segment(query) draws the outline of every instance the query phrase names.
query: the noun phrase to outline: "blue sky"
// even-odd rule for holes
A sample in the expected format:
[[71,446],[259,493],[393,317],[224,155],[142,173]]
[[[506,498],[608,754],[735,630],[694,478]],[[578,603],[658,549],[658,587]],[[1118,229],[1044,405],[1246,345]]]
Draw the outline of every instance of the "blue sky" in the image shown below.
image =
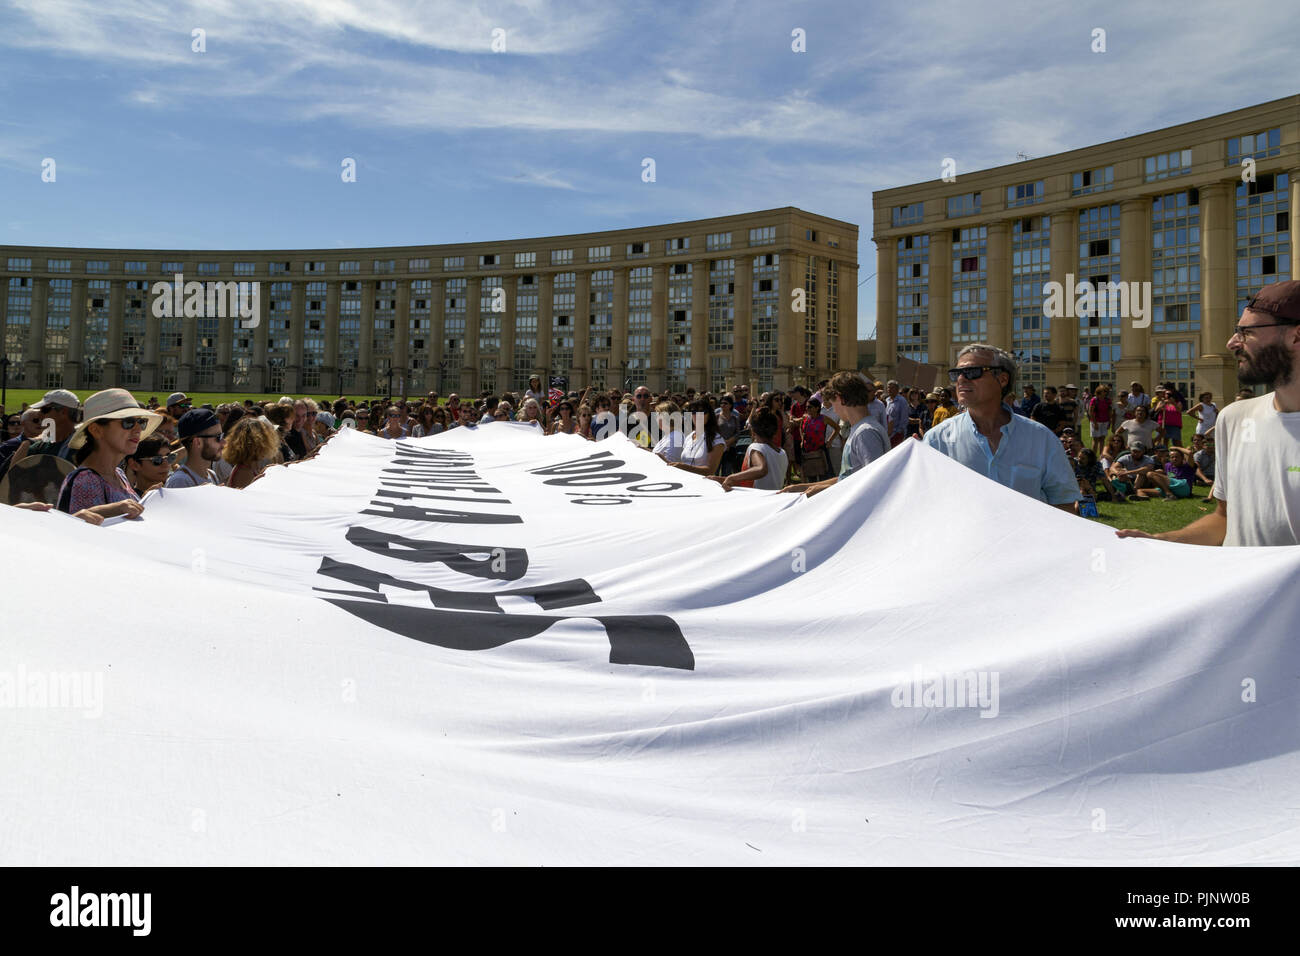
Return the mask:
[[[871,191],[938,177],[942,157],[956,157],[959,173],[1076,148],[1297,93],[1300,70],[1291,39],[1300,34],[1300,14],[1291,2],[1255,2],[1236,10],[1213,3],[875,3],[414,2],[329,0],[193,3],[176,0],[0,0],[0,244],[181,248],[306,248],[444,243],[594,231],[792,205],[861,225],[861,280],[876,271],[870,234]],[[860,287],[859,336],[874,330],[875,280]],[[57,183],[41,182],[41,160],[57,161]],[[340,162],[356,159],[357,183],[342,183]],[[1106,29],[1107,52],[1091,52],[1092,30]],[[655,158],[656,182],[641,182],[641,160]],[[807,53],[790,50],[794,28],[805,30]],[[191,51],[194,28],[206,30],[206,53]],[[491,51],[494,29],[505,30],[505,52]]]

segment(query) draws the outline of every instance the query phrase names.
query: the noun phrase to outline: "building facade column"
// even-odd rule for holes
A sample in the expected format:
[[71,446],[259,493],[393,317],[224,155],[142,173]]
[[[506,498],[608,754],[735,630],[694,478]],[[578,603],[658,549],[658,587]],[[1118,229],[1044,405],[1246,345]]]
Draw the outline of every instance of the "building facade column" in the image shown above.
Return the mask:
[[481,294],[481,278],[477,276],[468,276],[466,284],[466,324],[461,381],[461,395],[477,405],[480,389],[479,346]]
[[1197,391],[1212,391],[1221,404],[1226,404],[1237,391],[1236,360],[1227,350],[1226,344],[1236,323],[1235,213],[1233,199],[1236,184],[1216,183],[1200,188],[1201,224],[1201,297],[1202,313],[1199,357],[1195,363]]
[[375,279],[360,281],[361,303],[358,365],[356,379],[356,388],[359,394],[368,396],[376,394],[376,377],[373,365],[374,315],[375,297],[377,290]]
[[574,353],[570,388],[580,390],[586,388],[590,381],[589,366],[589,344],[591,307],[590,298],[590,269],[576,271],[575,281],[575,304],[572,319],[574,326]]
[[1289,187],[1290,241],[1291,251],[1291,280],[1300,280],[1300,167],[1288,171]]
[[[868,375],[874,379],[889,380],[896,376],[897,335],[897,251],[895,238],[885,237],[872,240],[876,243],[877,271],[876,353],[876,364],[870,367]],[[930,277],[932,282],[935,270],[931,256]],[[930,335],[934,334],[934,321],[930,320]],[[935,297],[931,295],[930,300],[932,309]]]
[[28,346],[24,379],[28,388],[45,389],[45,334],[48,298],[50,291],[50,279],[43,275],[38,276],[34,275],[32,281],[32,295]]
[[751,383],[752,294],[753,290],[752,265],[753,257],[745,250],[734,259],[735,290],[734,295],[734,342],[732,364],[732,377],[736,383],[747,385]]
[[63,379],[68,388],[85,388],[84,338],[87,315],[87,281],[83,279],[72,279],[71,291],[69,337],[69,349]]
[[[1077,210],[1066,209],[1051,214],[1050,239],[1050,281],[1058,283],[1066,300],[1074,300],[1074,285],[1078,259]],[[1071,382],[1077,378],[1079,366],[1078,319],[1064,315],[1045,316],[1049,329],[1049,355],[1045,371],[1047,384],[1058,386]],[[1047,295],[1042,298],[1046,309]],[[1074,312],[1072,307],[1061,312]]]
[[231,367],[235,326],[242,321],[237,314],[218,319],[216,363],[214,373],[214,390],[218,392],[230,392],[232,387],[232,371]]
[[653,391],[663,391],[667,384],[667,341],[669,321],[667,288],[668,278],[668,264],[659,264],[652,267],[651,329],[650,350],[650,364],[647,382]]
[[692,283],[691,314],[691,360],[687,375],[687,385],[701,391],[709,389],[708,340],[708,292],[709,260],[696,260],[691,263]]
[[[303,356],[306,320],[306,283],[294,281],[291,286],[291,307],[289,325],[289,355],[287,356],[285,381],[287,394],[296,395],[302,391]],[[228,362],[228,352],[219,354],[219,363],[224,355]]]
[[[110,287],[109,315],[103,388],[120,387],[121,360],[125,303],[125,280],[112,280]],[[178,379],[178,388],[186,390],[192,387],[196,326],[195,320],[185,319],[182,324],[183,331],[188,334],[189,349],[183,352],[183,358],[188,357],[191,379]]]
[[[804,286],[808,258],[792,251],[780,253],[777,303],[776,356],[773,378],[773,387],[787,392],[796,382],[797,369],[804,363],[803,335],[810,303],[804,298],[805,311],[794,312],[794,291]],[[825,285],[823,268],[817,284],[817,305],[821,327],[824,328],[824,311]],[[824,336],[819,330],[818,338],[819,354],[825,340]]]
[[397,280],[396,309],[396,328],[394,332],[393,360],[400,375],[401,397],[406,397],[410,392],[410,304],[411,280],[407,278]]
[[[1137,282],[1149,290],[1152,273],[1151,200],[1146,198],[1124,200],[1121,204],[1120,243],[1120,278],[1127,288],[1134,288],[1128,283]],[[1114,364],[1117,390],[1132,381],[1141,381],[1149,388],[1152,384],[1158,357],[1155,353],[1156,346],[1152,339],[1149,314],[1147,327],[1138,329],[1134,315],[1121,316],[1120,347],[1120,359]]]
[[[617,266],[613,268],[612,338],[607,379],[616,379],[621,390],[627,387],[623,370],[623,363],[629,360],[628,351],[628,292],[630,266]],[[647,378],[647,384],[654,388],[654,383]]]
[[527,386],[527,377],[521,385],[515,381],[514,364],[516,324],[517,290],[518,275],[506,274],[501,280],[504,293],[504,310],[500,315],[500,345],[498,353],[497,385],[496,392],[515,391],[523,391]]
[[250,371],[250,389],[256,394],[265,394],[270,376],[267,369],[271,294],[269,294],[269,285],[263,284],[264,291],[259,297],[258,321],[253,330],[253,353]]
[[839,312],[839,354],[837,367],[827,370],[827,378],[840,370],[858,369],[857,341],[858,337],[858,311],[859,267],[857,262],[841,261],[837,260],[838,268]]
[[547,390],[550,386],[549,379],[551,372],[554,312],[553,308],[554,278],[552,273],[543,273],[538,275],[537,338],[537,372],[543,378],[543,385]]
[[338,351],[340,314],[339,316],[340,287],[338,281],[328,281],[326,285],[326,304],[324,321],[325,339],[325,353],[322,371],[321,394],[340,395],[339,382]]
[[[952,312],[951,303],[952,265],[952,250],[951,229],[944,228],[929,235],[927,262],[929,271],[927,287],[928,302],[927,322],[929,363],[945,370],[953,363],[952,348]],[[892,301],[897,306],[897,291]]]
[[[161,383],[160,345],[161,341],[161,318],[156,314],[153,307],[154,297],[151,291],[145,297],[145,336],[142,355],[141,384],[142,391],[155,392],[159,390]],[[83,292],[83,314],[88,301],[88,295]],[[171,294],[165,291],[164,295]]]
[[986,316],[987,342],[1010,352],[1011,348],[1011,311],[1010,288],[1011,257],[1010,252],[1010,223],[1004,219],[987,224],[986,253],[986,281],[987,289]]

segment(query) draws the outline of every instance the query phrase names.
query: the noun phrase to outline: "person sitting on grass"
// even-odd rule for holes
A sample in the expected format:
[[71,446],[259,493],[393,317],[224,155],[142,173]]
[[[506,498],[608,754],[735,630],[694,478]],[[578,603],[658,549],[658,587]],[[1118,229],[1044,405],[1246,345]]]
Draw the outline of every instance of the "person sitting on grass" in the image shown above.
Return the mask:
[[[1079,482],[1081,495],[1099,500],[1107,500],[1118,503],[1127,501],[1126,495],[1122,494],[1110,480],[1098,461],[1096,455],[1091,449],[1081,448],[1074,462],[1074,472]],[[1106,499],[1097,492],[1097,485],[1104,486]]]
[[788,457],[783,449],[779,447],[781,427],[780,418],[769,408],[756,406],[748,422],[754,439],[746,452],[741,470],[724,477],[709,476],[710,480],[718,481],[727,492],[735,487],[750,487],[762,490],[781,490],[788,468]]
[[1148,477],[1156,468],[1156,460],[1146,454],[1146,446],[1141,442],[1136,442],[1129,446],[1129,451],[1123,455],[1111,466],[1110,477],[1115,487],[1122,495],[1128,495],[1137,490],[1150,488],[1154,484]]

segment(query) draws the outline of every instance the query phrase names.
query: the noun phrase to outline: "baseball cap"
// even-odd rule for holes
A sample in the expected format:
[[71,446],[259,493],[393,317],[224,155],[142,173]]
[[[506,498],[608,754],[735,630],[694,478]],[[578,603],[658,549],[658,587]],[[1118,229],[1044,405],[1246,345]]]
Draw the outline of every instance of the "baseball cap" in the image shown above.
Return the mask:
[[172,406],[188,402],[189,400],[185,393],[181,392],[176,392],[168,396],[166,403],[167,406]]
[[220,421],[214,412],[205,408],[187,410],[180,418],[177,425],[177,435],[180,440],[184,441],[214,426],[220,427]]
[[1061,387],[1064,389],[1073,390],[1078,390],[1077,386],[1073,384],[1067,384]]
[[1246,304],[1247,309],[1267,314],[1283,322],[1300,324],[1300,279],[1266,285]]
[[43,408],[50,405],[56,405],[68,408],[75,409],[80,406],[80,401],[73,392],[63,389],[55,389],[47,392],[39,402],[35,403],[33,407]]
[[1129,444],[1128,449],[1130,452],[1135,451],[1141,453],[1145,453],[1147,449],[1146,445],[1140,441],[1136,441]]

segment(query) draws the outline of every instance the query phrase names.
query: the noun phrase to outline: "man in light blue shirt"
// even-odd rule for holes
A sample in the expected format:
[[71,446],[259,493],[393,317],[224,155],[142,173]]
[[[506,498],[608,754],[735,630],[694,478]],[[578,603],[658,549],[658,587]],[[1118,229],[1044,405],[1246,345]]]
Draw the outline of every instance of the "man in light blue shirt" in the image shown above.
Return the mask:
[[1078,483],[1060,440],[1050,430],[1036,421],[1013,414],[1005,399],[1013,392],[1017,363],[1009,353],[989,344],[969,345],[959,353],[956,368],[949,370],[949,379],[956,384],[957,399],[967,410],[932,427],[921,440],[949,457],[1003,485],[1072,513],[1081,497]]
[[886,418],[887,430],[890,448],[895,447],[903,441],[907,434],[908,420],[910,412],[910,406],[897,381],[891,380],[887,382]]

